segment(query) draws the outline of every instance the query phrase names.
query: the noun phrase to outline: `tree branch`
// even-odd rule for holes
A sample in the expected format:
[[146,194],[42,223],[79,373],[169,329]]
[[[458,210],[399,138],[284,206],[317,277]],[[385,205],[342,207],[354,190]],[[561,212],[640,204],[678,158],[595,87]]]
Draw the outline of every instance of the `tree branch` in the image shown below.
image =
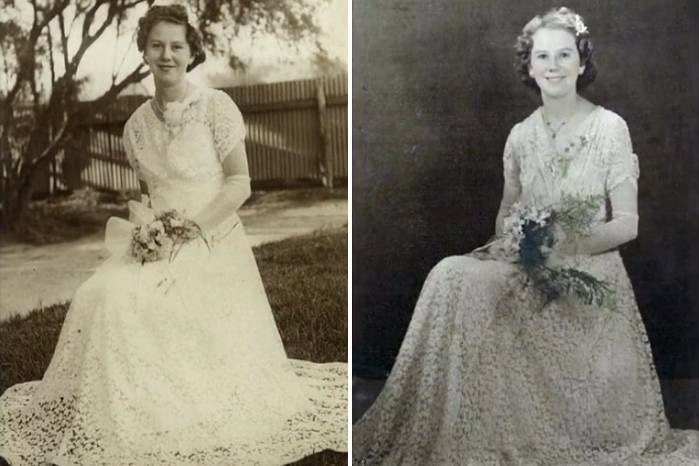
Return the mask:
[[63,55],[64,69],[68,69],[69,64],[68,53],[69,53],[68,48],[68,36],[65,29],[65,19],[62,11],[58,18],[61,44],[63,51]]
[[[73,74],[76,72],[79,64],[88,49],[106,30],[110,26],[117,15],[120,15],[129,8],[138,3],[141,3],[146,0],[137,0],[136,2],[126,3],[119,6],[112,0],[109,4],[109,9],[107,17],[95,32],[95,33],[91,35],[86,32],[85,24],[87,24],[87,16],[91,15],[90,24],[94,19],[94,15],[96,12],[95,6],[91,11],[86,14],[86,22],[83,26],[83,40],[78,50],[71,60],[70,65]],[[101,4],[105,4],[108,2],[102,2]],[[86,29],[89,30],[89,25]]]
[[150,74],[149,70],[143,70],[147,67],[144,63],[140,63],[136,68],[119,82],[113,85],[101,96],[94,101],[93,104],[100,104],[109,100],[115,97],[128,86],[131,84],[138,83]]
[[82,33],[82,37],[84,38],[89,36],[89,31],[94,21],[94,17],[101,6],[108,2],[105,0],[97,0],[93,7],[86,12],[85,17],[83,22]]

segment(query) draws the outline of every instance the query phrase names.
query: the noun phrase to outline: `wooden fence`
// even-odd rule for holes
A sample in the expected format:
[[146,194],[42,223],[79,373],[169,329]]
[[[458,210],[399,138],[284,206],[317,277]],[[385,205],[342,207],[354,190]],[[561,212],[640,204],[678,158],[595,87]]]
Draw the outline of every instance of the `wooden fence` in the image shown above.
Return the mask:
[[[237,104],[243,113],[247,130],[246,147],[252,183],[269,184],[302,180],[331,188],[338,180],[346,181],[348,169],[348,142],[347,75],[337,77],[264,84],[223,89]],[[147,99],[142,96],[121,97],[109,107],[93,110],[81,125],[77,135],[52,164],[50,190],[87,186],[110,190],[130,190],[138,188],[138,182],[126,159],[121,140],[123,125],[133,111]]]

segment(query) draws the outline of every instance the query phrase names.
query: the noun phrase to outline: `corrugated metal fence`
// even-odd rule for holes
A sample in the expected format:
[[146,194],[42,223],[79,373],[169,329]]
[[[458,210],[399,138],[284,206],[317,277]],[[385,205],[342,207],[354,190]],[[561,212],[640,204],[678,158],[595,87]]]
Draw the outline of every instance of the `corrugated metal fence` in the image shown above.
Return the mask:
[[[331,78],[284,82],[223,89],[237,104],[243,113],[247,130],[246,146],[252,181],[269,183],[304,180],[330,187],[338,180],[347,180],[348,142],[347,75]],[[123,126],[128,117],[147,98],[140,96],[126,96],[106,108],[93,111],[80,128],[77,134],[52,166],[52,189],[88,186],[111,190],[137,190],[138,182],[126,159],[121,140]]]

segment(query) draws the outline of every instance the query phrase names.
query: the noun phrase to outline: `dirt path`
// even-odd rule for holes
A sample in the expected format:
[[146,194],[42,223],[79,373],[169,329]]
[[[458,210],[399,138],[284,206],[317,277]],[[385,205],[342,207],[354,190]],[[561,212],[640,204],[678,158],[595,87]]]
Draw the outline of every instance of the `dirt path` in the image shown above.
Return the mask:
[[[23,244],[8,244],[0,246],[0,321],[14,314],[24,315],[40,306],[70,300],[75,289],[88,278],[108,255],[103,246],[103,235],[98,233],[76,241],[43,246],[34,246]],[[347,200],[300,201],[288,200],[266,202],[244,207],[240,212],[249,239],[252,246],[312,232],[319,229],[340,227],[347,224]]]

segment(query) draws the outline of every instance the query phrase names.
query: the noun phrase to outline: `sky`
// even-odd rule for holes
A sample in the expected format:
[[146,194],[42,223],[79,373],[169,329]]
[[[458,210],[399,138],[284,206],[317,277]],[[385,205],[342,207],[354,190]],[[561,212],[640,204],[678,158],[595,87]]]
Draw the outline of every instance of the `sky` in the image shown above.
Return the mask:
[[[273,37],[252,37],[244,31],[237,43],[236,51],[247,66],[246,73],[235,72],[229,67],[226,60],[208,57],[206,62],[194,69],[189,75],[189,79],[196,84],[219,87],[310,78],[317,74],[312,64],[316,47],[311,41],[290,46]],[[88,81],[81,95],[82,100],[96,98],[109,87],[115,69],[125,74],[141,62],[142,58],[136,47],[133,31],[138,18],[145,10],[145,4],[141,11],[134,10],[124,27],[125,34],[117,41],[115,28],[106,31],[84,56],[77,77],[87,77]],[[347,64],[348,11],[347,0],[316,0],[318,4],[316,20],[322,30],[319,40],[331,59]],[[129,88],[128,92],[150,94],[153,90],[152,77],[147,77],[140,85]],[[29,24],[31,16],[27,17],[30,10],[22,11],[21,1],[16,3],[19,9],[15,20]],[[69,49],[74,50],[80,40],[76,33],[69,44]]]

